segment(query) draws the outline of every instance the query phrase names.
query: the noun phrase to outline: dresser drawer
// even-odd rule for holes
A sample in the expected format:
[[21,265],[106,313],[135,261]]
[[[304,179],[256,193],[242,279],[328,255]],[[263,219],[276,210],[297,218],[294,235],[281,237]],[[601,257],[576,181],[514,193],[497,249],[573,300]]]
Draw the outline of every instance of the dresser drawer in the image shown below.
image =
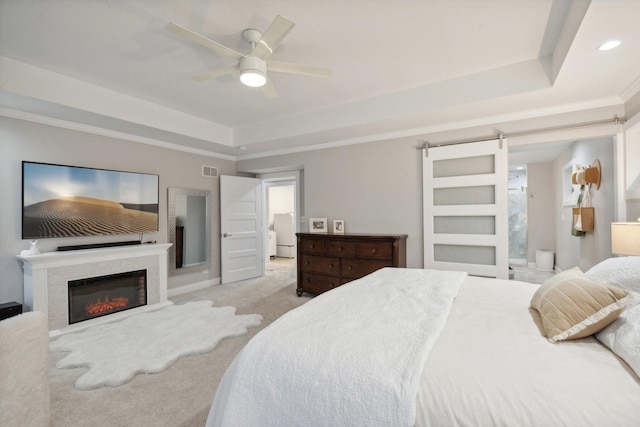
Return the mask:
[[319,294],[327,291],[336,287],[340,285],[340,281],[338,277],[326,276],[309,273],[302,273],[302,286],[300,286],[304,292],[310,292],[315,294]]
[[337,276],[339,275],[340,266],[340,262],[339,258],[334,258],[314,256],[304,256],[302,262],[302,272],[310,272],[326,274]]
[[317,255],[325,255],[326,243],[324,240],[316,239],[302,239],[301,247],[302,253],[306,254]]
[[384,267],[406,267],[406,235],[338,233],[310,233],[298,232],[297,237],[297,295],[301,296],[306,292],[318,294],[369,274]]
[[380,269],[380,268],[393,266],[391,261],[379,260],[350,259],[349,259],[342,260],[341,274],[343,277],[354,278],[358,278],[371,273]]
[[372,241],[368,242],[357,242],[357,257],[362,258],[391,259],[393,255],[393,246],[392,242],[388,241]]
[[344,257],[355,257],[357,252],[356,251],[356,242],[343,241],[337,240],[327,241],[326,252],[327,256]]

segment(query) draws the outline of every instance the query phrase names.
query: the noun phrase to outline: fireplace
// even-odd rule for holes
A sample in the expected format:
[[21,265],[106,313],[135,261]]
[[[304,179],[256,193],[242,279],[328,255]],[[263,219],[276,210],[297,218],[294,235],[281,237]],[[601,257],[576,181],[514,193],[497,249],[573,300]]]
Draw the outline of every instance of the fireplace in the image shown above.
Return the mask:
[[[84,250],[48,252],[34,255],[18,256],[24,270],[24,303],[25,311],[41,311],[47,315],[49,333],[50,337],[81,330],[91,326],[122,319],[130,315],[158,309],[171,304],[167,297],[167,251],[171,244],[158,243]],[[72,324],[69,323],[69,282],[77,279],[135,271],[146,269],[146,305],[90,319]]]
[[147,269],[68,281],[68,293],[69,325],[141,306],[147,305]]

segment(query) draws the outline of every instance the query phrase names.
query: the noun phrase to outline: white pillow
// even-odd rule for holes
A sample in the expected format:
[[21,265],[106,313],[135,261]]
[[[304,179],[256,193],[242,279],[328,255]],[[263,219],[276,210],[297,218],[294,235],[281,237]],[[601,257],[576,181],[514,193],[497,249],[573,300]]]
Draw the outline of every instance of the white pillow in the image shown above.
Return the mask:
[[[640,303],[640,297],[636,294],[636,304],[631,303],[614,322],[596,334],[596,338],[622,359],[640,376]],[[588,278],[599,283],[618,286],[640,294],[640,256],[630,256],[628,257],[616,257],[607,259],[596,265],[585,273]]]
[[640,378],[640,303],[627,308],[617,319],[608,326],[596,334],[596,338],[627,363],[636,373]]
[[640,292],[640,256],[631,256],[627,257],[616,257],[607,259],[594,266],[585,273],[586,277],[591,280],[606,285],[612,285],[636,292]]

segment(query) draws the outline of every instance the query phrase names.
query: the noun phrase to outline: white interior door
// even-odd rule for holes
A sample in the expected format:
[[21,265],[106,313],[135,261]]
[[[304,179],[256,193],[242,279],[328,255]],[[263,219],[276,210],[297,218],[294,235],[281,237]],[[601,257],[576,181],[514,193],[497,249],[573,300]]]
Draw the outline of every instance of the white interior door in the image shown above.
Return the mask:
[[228,283],[264,275],[264,261],[262,237],[262,185],[260,179],[234,176],[228,176],[222,175],[220,179],[221,231],[221,283]]
[[423,151],[424,267],[428,268],[465,271],[472,275],[508,279],[508,212],[507,199],[508,175],[507,140],[492,140],[480,142],[429,148]]

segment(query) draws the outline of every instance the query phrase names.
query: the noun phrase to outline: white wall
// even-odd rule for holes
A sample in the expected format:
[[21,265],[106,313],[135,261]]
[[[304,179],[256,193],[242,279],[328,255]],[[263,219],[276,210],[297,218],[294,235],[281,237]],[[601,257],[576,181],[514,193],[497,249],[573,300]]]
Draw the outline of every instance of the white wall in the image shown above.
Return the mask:
[[533,163],[527,164],[527,185],[528,189],[527,212],[527,261],[530,263],[536,263],[536,250],[544,249],[556,251],[556,219],[559,215],[559,211],[556,206],[555,197],[554,162],[547,162],[545,163]]
[[312,151],[238,162],[238,171],[255,172],[263,170],[275,170],[298,169],[301,164],[304,168],[304,215],[300,229],[308,231],[308,217],[328,217],[330,227],[333,219],[345,220],[345,231],[357,233],[375,233],[408,234],[407,245],[407,267],[422,268],[423,257],[422,236],[422,198],[421,151],[415,149],[416,138],[406,138]]
[[614,221],[615,192],[614,145],[613,138],[602,138],[592,140],[575,142],[565,153],[557,159],[554,165],[554,179],[557,183],[561,183],[563,166],[573,158],[580,165],[591,165],[596,158],[600,161],[602,169],[602,176],[601,185],[599,190],[592,189],[592,205],[594,209],[594,230],[581,237],[571,235],[572,211],[572,206],[562,206],[562,194],[561,185],[556,185],[555,197],[556,205],[560,207],[561,214],[556,219],[556,265],[563,270],[577,266],[585,271],[600,261],[611,256],[610,234],[610,223]]
[[292,213],[295,209],[295,202],[294,185],[285,185],[283,186],[273,186],[267,187],[268,197],[268,225],[271,226],[274,220],[274,214],[279,213]]
[[627,208],[626,221],[640,221],[640,201],[639,199],[636,199],[632,200],[628,200],[627,203]]
[[[624,191],[640,182],[640,154],[640,132],[637,127],[640,127],[640,92],[629,99],[625,104],[626,117],[628,121],[627,125],[631,125],[631,132],[627,132],[626,150],[629,151],[631,145],[634,147],[630,150],[636,154],[626,155],[626,182],[623,183]],[[635,197],[632,199],[627,199],[624,220],[629,221],[640,220],[640,198]],[[635,171],[631,174],[629,171]]]
[[[220,277],[219,230],[219,180],[201,176],[201,165],[218,166],[220,174],[235,175],[235,162],[200,155],[176,151],[138,143],[4,117],[0,117],[0,176],[2,201],[0,208],[0,302],[23,301],[23,277],[21,268],[15,256],[29,247],[29,242],[21,239],[21,164],[22,160],[159,174],[159,233],[145,233],[144,240],[154,240],[167,243],[167,187],[177,187],[211,191],[213,204],[212,242],[212,267],[208,274],[188,275],[169,278],[169,288]],[[41,251],[51,251],[62,245],[87,244],[112,241],[133,240],[138,238],[138,234],[126,236],[107,236],[41,239],[39,245]]]
[[[306,217],[326,217],[330,219],[344,219],[346,232],[369,233],[407,233],[407,267],[418,268],[423,267],[423,252],[421,151],[416,149],[416,140],[411,137],[364,144],[241,161],[236,165],[239,171],[249,172],[303,165],[305,178],[304,198],[305,212],[302,229],[307,230]],[[549,248],[556,250],[556,263],[562,270],[578,265],[584,270],[611,255],[609,223],[613,220],[614,193],[613,188],[613,138],[601,139],[576,143],[565,155],[548,164],[530,164],[532,176],[528,190],[535,195],[530,200],[531,230],[529,236],[529,262],[535,262],[535,249]],[[586,164],[597,158],[601,161],[604,174],[601,188],[593,197],[596,208],[596,230],[583,238],[570,236],[570,207],[562,207],[560,179],[563,165],[572,157]]]

